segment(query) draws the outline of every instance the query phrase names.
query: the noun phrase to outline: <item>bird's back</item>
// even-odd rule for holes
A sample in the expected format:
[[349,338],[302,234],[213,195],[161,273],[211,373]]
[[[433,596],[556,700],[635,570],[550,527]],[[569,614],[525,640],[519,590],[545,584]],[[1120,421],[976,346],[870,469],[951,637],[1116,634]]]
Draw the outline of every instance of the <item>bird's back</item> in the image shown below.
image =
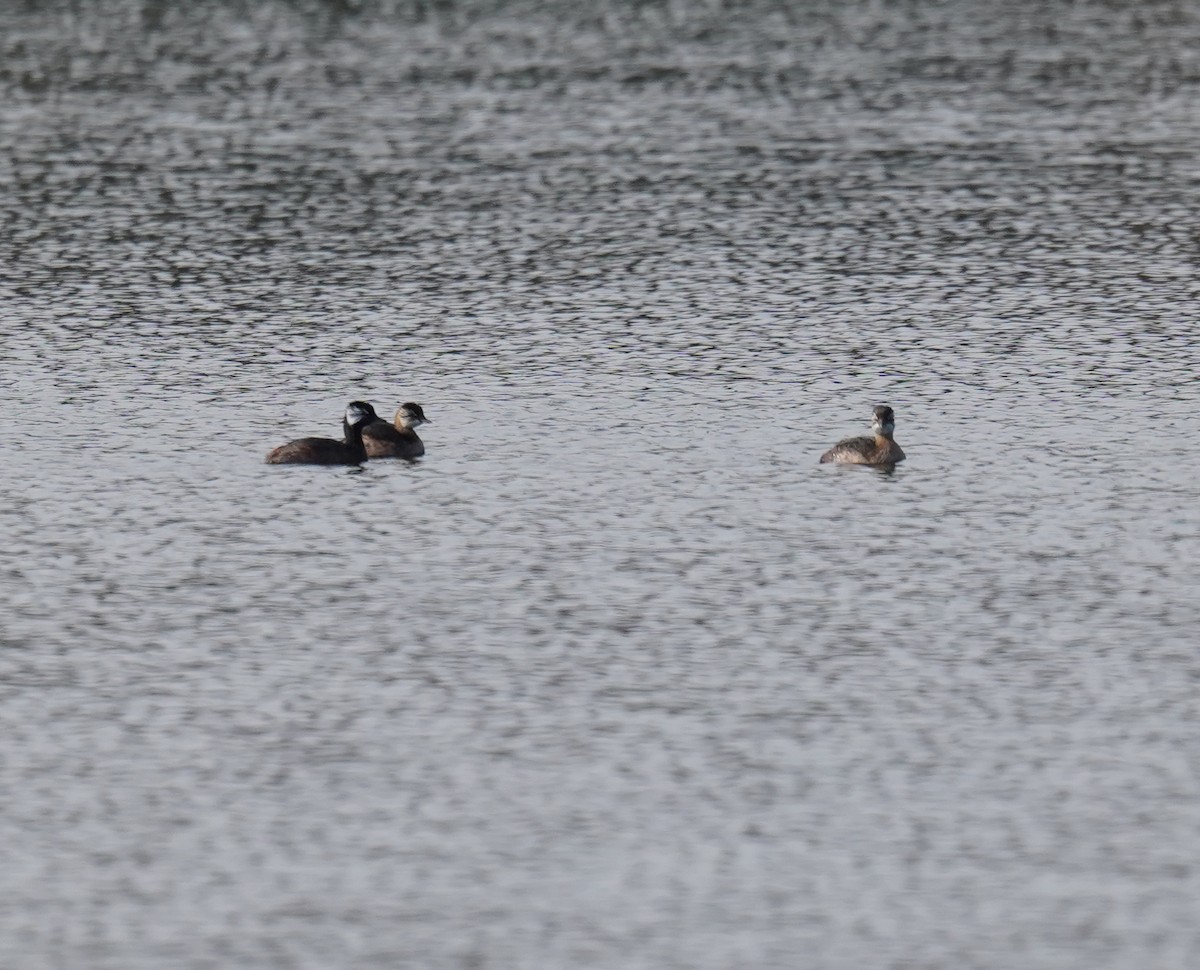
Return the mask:
[[353,450],[345,442],[319,437],[310,437],[295,440],[274,449],[268,454],[266,461],[272,464],[294,463],[317,464],[357,464],[363,459],[354,457]]

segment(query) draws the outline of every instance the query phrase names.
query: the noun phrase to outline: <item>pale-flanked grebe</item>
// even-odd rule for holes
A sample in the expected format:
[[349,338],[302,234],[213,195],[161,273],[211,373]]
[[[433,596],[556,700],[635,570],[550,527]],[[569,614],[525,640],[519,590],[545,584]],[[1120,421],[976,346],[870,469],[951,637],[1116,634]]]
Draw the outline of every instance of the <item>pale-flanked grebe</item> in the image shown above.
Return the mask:
[[874,417],[871,427],[874,437],[861,436],[840,441],[821,456],[820,463],[835,463],[873,465],[892,465],[905,459],[905,454],[893,438],[895,422],[893,408],[883,405],[874,407]]
[[330,465],[350,465],[363,463],[367,457],[362,436],[363,427],[379,419],[372,406],[367,402],[353,401],[346,407],[343,424],[344,441],[327,438],[311,437],[295,440],[272,450],[266,457],[267,464],[296,463]]
[[407,401],[398,408],[392,425],[380,419],[368,425],[363,431],[363,440],[367,455],[372,458],[389,457],[412,459],[422,456],[425,451],[423,442],[413,429],[420,425],[429,423],[420,404]]

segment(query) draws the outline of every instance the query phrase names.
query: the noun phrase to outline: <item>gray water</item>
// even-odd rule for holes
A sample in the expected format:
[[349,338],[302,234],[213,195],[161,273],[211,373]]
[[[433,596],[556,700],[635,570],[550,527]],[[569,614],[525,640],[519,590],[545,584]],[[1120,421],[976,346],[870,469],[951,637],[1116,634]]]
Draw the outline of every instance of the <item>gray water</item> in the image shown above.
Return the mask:
[[[123,3],[10,9],[0,19],[0,376],[0,966],[14,970],[212,968],[1012,969],[1194,968],[1200,960],[1199,458],[1196,450],[1200,11],[1196,4],[619,4],[321,8]],[[266,450],[299,435],[335,435],[348,400],[425,405],[427,457],[346,469],[265,466]],[[876,403],[893,404],[907,460],[891,473],[817,466],[820,451],[865,427]]]

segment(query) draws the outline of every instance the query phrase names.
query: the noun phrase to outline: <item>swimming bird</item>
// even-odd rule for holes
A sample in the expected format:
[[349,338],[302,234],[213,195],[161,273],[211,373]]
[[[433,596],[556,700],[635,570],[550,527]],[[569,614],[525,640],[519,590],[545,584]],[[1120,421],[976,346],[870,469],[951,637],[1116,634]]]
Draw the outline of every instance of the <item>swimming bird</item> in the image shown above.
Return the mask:
[[370,403],[355,400],[347,406],[343,419],[344,440],[315,437],[301,438],[275,448],[267,455],[266,462],[272,464],[293,463],[331,465],[352,465],[364,462],[368,457],[363,442],[363,429],[372,422],[380,420]]
[[409,402],[400,405],[391,424],[379,419],[363,428],[363,440],[367,455],[372,458],[389,457],[412,459],[419,457],[425,453],[424,444],[414,430],[417,426],[429,423],[420,404]]
[[821,456],[820,463],[857,464],[868,465],[892,465],[905,459],[905,454],[893,437],[895,422],[893,409],[885,404],[874,407],[872,426],[873,437],[862,436],[845,439],[836,444]]

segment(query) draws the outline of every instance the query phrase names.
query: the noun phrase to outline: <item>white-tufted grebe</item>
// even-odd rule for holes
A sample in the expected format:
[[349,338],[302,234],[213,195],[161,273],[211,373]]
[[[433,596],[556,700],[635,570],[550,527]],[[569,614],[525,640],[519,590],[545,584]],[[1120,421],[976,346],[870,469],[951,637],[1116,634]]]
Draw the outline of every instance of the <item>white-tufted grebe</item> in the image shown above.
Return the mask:
[[389,457],[412,459],[422,456],[425,451],[423,442],[413,429],[417,426],[431,422],[426,417],[420,404],[408,402],[401,405],[395,415],[394,422],[390,424],[380,419],[368,425],[363,431],[363,440],[367,455],[372,458]]
[[871,427],[874,437],[863,436],[845,439],[836,444],[821,456],[820,463],[831,463],[873,465],[892,465],[905,459],[905,454],[893,438],[895,422],[893,408],[881,405],[874,408],[874,417]]
[[273,464],[292,463],[331,465],[349,465],[363,463],[368,457],[363,443],[362,432],[364,427],[379,418],[372,406],[367,402],[355,401],[347,406],[343,420],[344,440],[314,437],[298,439],[273,449],[267,456],[266,461]]

